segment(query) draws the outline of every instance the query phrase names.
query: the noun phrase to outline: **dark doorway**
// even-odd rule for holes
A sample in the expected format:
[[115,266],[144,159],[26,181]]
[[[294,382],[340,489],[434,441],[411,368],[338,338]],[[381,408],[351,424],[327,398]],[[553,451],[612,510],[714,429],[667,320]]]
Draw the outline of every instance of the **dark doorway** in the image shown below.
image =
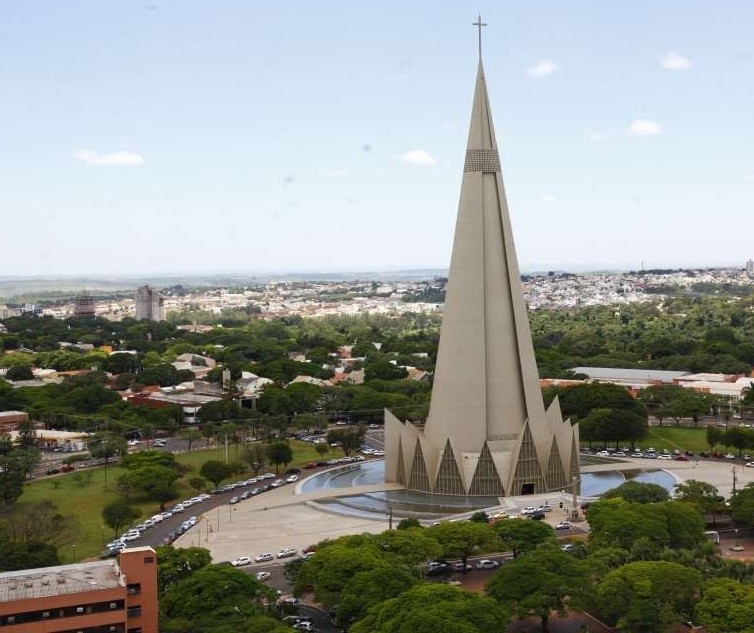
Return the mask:
[[535,491],[535,484],[533,483],[524,483],[526,484],[522,484],[520,494],[523,495],[533,495]]

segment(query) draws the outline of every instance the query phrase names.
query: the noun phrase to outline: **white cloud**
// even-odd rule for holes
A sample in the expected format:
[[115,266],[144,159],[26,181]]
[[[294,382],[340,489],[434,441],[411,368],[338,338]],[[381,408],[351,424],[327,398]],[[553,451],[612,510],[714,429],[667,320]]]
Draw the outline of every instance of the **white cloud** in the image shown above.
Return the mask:
[[457,126],[455,122],[451,121],[443,121],[442,124],[442,128],[444,129],[451,130],[455,130]]
[[553,202],[556,200],[555,196],[551,195],[545,195],[540,198],[540,202],[544,203],[548,203]]
[[143,157],[139,154],[135,153],[122,151],[109,153],[101,153],[91,150],[78,150],[73,153],[73,157],[86,163],[91,165],[104,166],[130,166],[141,165],[145,162]]
[[410,150],[398,156],[398,161],[415,165],[434,165],[436,161],[425,149],[415,149],[414,150]]
[[670,70],[684,70],[692,68],[692,64],[690,60],[679,54],[671,51],[661,60],[660,64],[662,68]]
[[527,69],[527,75],[531,78],[541,78],[550,75],[561,68],[560,66],[549,60],[542,60],[533,66]]
[[586,130],[587,136],[590,141],[597,142],[606,142],[609,138],[610,134],[605,132],[599,132],[592,130]]
[[655,121],[642,119],[638,119],[633,121],[627,130],[627,135],[632,136],[648,136],[657,135],[662,132],[662,127]]

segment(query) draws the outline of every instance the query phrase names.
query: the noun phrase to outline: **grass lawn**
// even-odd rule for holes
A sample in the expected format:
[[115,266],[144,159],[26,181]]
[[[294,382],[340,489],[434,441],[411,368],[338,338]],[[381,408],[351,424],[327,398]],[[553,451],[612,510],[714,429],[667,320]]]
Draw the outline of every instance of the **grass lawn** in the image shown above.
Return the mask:
[[[692,451],[696,453],[709,450],[706,438],[706,431],[704,427],[696,428],[664,426],[662,427],[650,427],[645,439],[637,443],[636,447],[642,450],[651,447],[659,451],[665,449],[669,450]],[[593,446],[598,447],[600,443],[594,442]],[[621,443],[622,447],[628,443]]]
[[653,447],[659,450],[665,449],[672,450],[677,449],[683,451],[689,450],[698,453],[709,449],[706,439],[706,428],[667,427],[650,427],[647,437],[638,445],[642,448]]
[[[37,503],[43,501],[53,501],[62,514],[75,517],[78,523],[76,542],[61,549],[60,556],[63,563],[95,556],[102,550],[102,545],[114,537],[112,529],[104,525],[101,515],[102,508],[108,503],[118,498],[113,482],[126,470],[118,466],[112,465],[107,467],[107,484],[105,480],[105,468],[99,467],[33,481],[25,487],[19,503]],[[192,471],[177,481],[178,500],[193,496],[196,492],[188,486],[187,480],[196,474],[205,461],[217,459],[224,460],[224,449],[210,448],[175,455],[179,462],[193,467]],[[290,466],[302,466],[306,463],[322,459],[311,443],[291,441],[294,459]],[[131,504],[140,510],[142,518],[147,518],[159,511],[159,502],[145,498],[135,497]],[[235,447],[229,447],[228,456],[231,461],[239,459],[240,454]],[[340,450],[332,449],[324,459],[343,456]],[[233,476],[229,481],[239,479]]]

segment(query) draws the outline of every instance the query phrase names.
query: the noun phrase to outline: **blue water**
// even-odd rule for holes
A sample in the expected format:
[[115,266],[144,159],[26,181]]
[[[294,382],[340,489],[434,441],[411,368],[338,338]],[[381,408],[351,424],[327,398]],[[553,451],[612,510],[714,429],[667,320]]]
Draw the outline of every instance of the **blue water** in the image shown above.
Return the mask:
[[[413,491],[401,490],[350,496],[322,502],[329,506],[343,506],[342,510],[347,513],[360,512],[386,514],[389,508],[406,510],[418,515],[444,515],[497,505],[498,498],[457,497],[421,493]],[[343,466],[313,475],[302,483],[299,492],[306,493],[329,489],[338,490],[342,493],[351,487],[383,483],[384,479],[384,460],[378,460]],[[627,469],[623,471],[609,471],[581,474],[581,497],[597,497],[627,481],[659,484],[671,493],[676,483],[675,477],[660,469],[638,470]]]

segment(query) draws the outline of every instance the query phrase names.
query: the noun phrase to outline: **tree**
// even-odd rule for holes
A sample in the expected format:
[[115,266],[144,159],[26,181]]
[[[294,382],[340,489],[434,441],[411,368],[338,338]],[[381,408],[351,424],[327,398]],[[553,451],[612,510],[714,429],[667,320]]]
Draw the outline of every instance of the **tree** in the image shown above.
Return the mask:
[[207,481],[203,477],[199,476],[192,476],[188,482],[192,489],[194,489],[197,493],[202,491],[206,489],[207,485]]
[[284,441],[277,441],[268,445],[266,449],[266,455],[269,462],[275,466],[276,474],[278,473],[280,464],[288,466],[287,465],[292,461],[293,455],[290,445]]
[[692,504],[696,506],[702,515],[709,513],[713,513],[713,523],[714,525],[716,515],[724,509],[724,500],[719,494],[718,489],[713,485],[706,482],[691,479],[676,485],[674,498],[680,502]]
[[332,429],[327,434],[327,443],[331,445],[336,444],[340,445],[345,455],[348,456],[361,447],[367,429],[362,425],[358,425],[355,427],[340,429]]
[[382,568],[393,569],[384,559],[372,535],[360,535],[353,537],[342,537],[333,542],[318,546],[316,554],[302,566],[294,584],[294,594],[299,595],[306,590],[313,590],[314,600],[327,608],[339,604],[341,594],[344,588],[357,573]]
[[619,498],[601,500],[590,505],[589,511],[590,535],[590,542],[599,546],[613,546],[630,550],[637,541],[651,543],[658,550],[664,547],[679,548],[690,548],[704,541],[704,524],[699,514],[694,508],[680,502],[672,501],[648,504],[631,503]]
[[730,510],[732,518],[738,523],[749,525],[754,525],[754,487],[751,483],[746,485],[743,489],[738,490],[736,494],[730,498]]
[[264,468],[267,462],[267,448],[260,443],[252,443],[245,448],[241,457],[244,462],[247,463],[252,470],[255,476]]
[[556,545],[544,544],[525,556],[509,561],[491,578],[486,587],[486,593],[522,618],[534,613],[542,619],[542,631],[548,631],[548,624],[552,611],[564,616],[568,601],[578,595],[588,580],[587,565],[573,556],[560,550]]
[[231,469],[227,463],[217,460],[210,460],[203,463],[200,468],[200,473],[203,478],[210,481],[217,487],[221,481],[231,475]]
[[387,600],[398,596],[417,583],[418,579],[406,570],[399,567],[381,567],[356,573],[346,584],[341,593],[341,599],[337,609],[336,622],[342,627],[347,627],[354,622],[362,619],[370,608]]
[[365,371],[365,381],[369,382],[377,379],[384,380],[393,380],[404,379],[408,375],[406,369],[395,364],[386,359],[381,359],[373,362],[367,363]]
[[618,497],[630,502],[637,503],[653,503],[669,500],[669,494],[665,488],[657,484],[647,483],[643,483],[631,480],[624,483],[617,487],[610,490],[600,498],[605,499],[614,498]]
[[202,436],[201,433],[198,429],[192,428],[184,428],[179,431],[178,435],[187,442],[188,446],[188,451],[190,452],[194,443],[200,441]]
[[530,552],[542,543],[555,540],[554,530],[550,526],[543,522],[524,519],[514,518],[505,520],[495,524],[494,528],[503,547],[507,550],[512,551],[514,558],[523,553]]
[[127,444],[124,438],[113,433],[105,432],[95,434],[89,438],[88,444],[90,453],[94,459],[105,459],[104,478],[105,483],[107,483],[107,467],[110,458],[127,454]]
[[714,427],[707,426],[706,431],[706,441],[710,449],[711,453],[714,449],[714,447],[722,441],[724,434],[724,430]]
[[158,577],[158,587],[161,594],[170,587],[210,564],[212,560],[210,552],[206,549],[197,547],[181,548],[175,548],[171,546],[160,546],[156,549],[158,565],[157,569]]
[[440,543],[445,557],[454,558],[461,558],[465,571],[468,557],[480,551],[487,549],[495,549],[496,533],[488,524],[468,521],[445,521],[436,526],[426,529],[430,536],[436,539]]
[[695,620],[710,633],[754,633],[754,586],[731,579],[725,578],[716,578],[709,581],[703,589],[701,597],[695,608]]
[[34,377],[30,365],[16,365],[9,368],[6,374],[5,378],[10,381],[18,381],[33,380]]
[[167,621],[167,630],[182,630],[190,632],[211,631],[217,627],[219,621],[230,630],[243,630],[243,626],[249,618],[262,615],[264,602],[273,601],[276,597],[275,592],[252,577],[233,567],[209,564],[204,566],[172,585],[165,591],[160,600],[161,610]]
[[109,503],[103,508],[101,513],[105,524],[112,528],[116,534],[124,527],[131,523],[140,516],[140,512],[135,508],[131,506],[123,499],[118,499]]
[[671,630],[678,624],[691,618],[695,600],[702,585],[701,572],[676,563],[661,561],[642,561],[627,564],[609,573],[595,589],[595,605],[598,613],[606,622],[619,630],[634,633],[663,633]]
[[39,460],[39,452],[35,450],[14,449],[4,455],[0,455],[0,504],[13,505],[23,492],[23,486],[27,478],[33,471]]
[[491,598],[483,597],[446,585],[430,583],[416,585],[398,596],[383,602],[373,607],[365,618],[355,623],[349,630],[353,633],[436,633],[440,631],[452,631],[456,633],[485,633],[505,630],[509,619],[508,613]]

